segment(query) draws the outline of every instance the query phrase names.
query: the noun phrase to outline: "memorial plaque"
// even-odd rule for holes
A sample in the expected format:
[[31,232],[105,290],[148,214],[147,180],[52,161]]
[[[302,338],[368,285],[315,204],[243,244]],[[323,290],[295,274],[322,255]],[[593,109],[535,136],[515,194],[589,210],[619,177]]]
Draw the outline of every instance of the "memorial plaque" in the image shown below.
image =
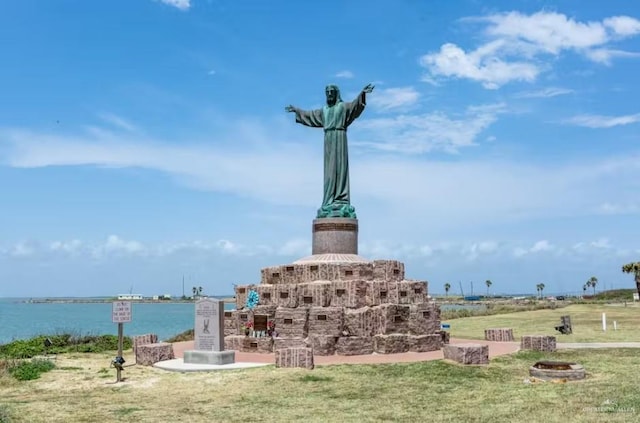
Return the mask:
[[196,350],[205,351],[224,351],[224,301],[210,298],[199,299],[195,304],[194,346]]

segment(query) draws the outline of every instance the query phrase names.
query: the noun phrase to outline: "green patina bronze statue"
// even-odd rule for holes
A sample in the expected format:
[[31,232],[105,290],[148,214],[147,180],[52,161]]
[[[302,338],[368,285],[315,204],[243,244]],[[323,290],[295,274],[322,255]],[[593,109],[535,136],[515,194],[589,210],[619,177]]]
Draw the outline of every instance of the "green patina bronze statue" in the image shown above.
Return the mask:
[[324,192],[322,205],[317,214],[317,218],[336,217],[356,218],[355,208],[350,204],[349,170],[348,161],[347,128],[354,120],[360,116],[366,105],[366,94],[371,93],[375,87],[369,83],[352,102],[342,102],[339,89],[336,85],[328,85],[325,92],[327,105],[321,109],[305,111],[291,105],[286,107],[285,111],[296,113],[296,122],[311,127],[324,128]]

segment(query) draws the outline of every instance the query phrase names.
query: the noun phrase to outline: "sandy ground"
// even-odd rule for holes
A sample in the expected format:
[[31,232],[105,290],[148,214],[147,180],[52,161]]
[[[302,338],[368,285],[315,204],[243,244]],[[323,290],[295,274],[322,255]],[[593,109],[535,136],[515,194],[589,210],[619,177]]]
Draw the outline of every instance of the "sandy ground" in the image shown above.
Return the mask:
[[[369,364],[388,363],[411,362],[425,361],[443,359],[443,353],[441,349],[437,351],[419,353],[413,352],[394,354],[379,354],[348,356],[335,355],[331,356],[314,356],[314,365],[352,364]],[[475,344],[489,345],[489,356],[492,357],[514,353],[519,350],[519,342],[496,342],[471,340],[455,339],[451,338],[450,344],[476,343]],[[236,351],[235,358],[236,362],[273,363],[275,362],[274,354],[252,353],[240,352]],[[173,343],[174,354],[176,358],[182,358],[185,350],[193,349],[194,345],[193,341],[187,341]]]

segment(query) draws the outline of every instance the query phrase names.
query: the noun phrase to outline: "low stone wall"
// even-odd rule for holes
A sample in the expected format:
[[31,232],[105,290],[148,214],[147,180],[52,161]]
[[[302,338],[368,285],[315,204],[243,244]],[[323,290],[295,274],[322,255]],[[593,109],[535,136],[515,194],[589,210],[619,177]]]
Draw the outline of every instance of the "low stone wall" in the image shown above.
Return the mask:
[[555,336],[539,335],[524,335],[521,339],[521,350],[530,350],[548,352],[552,352],[556,351],[556,340]]
[[489,341],[500,342],[514,342],[513,329],[509,328],[491,328],[489,329],[485,329],[485,340]]
[[472,365],[488,364],[489,361],[488,346],[479,344],[457,344],[455,345],[445,345],[443,349],[444,358],[450,360],[463,364]]

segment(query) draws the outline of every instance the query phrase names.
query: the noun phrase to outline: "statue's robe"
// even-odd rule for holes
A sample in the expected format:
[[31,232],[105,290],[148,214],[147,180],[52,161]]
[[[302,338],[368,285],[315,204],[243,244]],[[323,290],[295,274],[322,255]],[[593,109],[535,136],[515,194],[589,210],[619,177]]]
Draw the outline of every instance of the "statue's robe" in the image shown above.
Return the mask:
[[326,105],[321,109],[307,111],[296,109],[296,122],[311,127],[324,128],[324,191],[322,205],[318,212],[318,217],[355,217],[355,210],[350,204],[349,168],[348,161],[347,128],[363,111],[366,105],[366,94],[362,91],[356,99],[350,102],[337,101],[335,105],[331,106]]

